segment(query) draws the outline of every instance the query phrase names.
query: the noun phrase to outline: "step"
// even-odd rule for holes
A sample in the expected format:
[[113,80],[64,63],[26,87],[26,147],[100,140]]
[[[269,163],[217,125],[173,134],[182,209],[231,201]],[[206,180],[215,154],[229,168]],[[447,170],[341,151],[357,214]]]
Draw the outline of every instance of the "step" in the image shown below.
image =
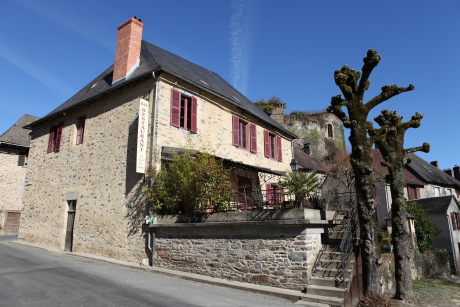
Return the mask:
[[[325,286],[332,287],[343,288],[344,284],[344,282],[342,278],[327,277],[319,277],[313,276],[309,278],[309,285]],[[348,278],[344,281],[349,282],[349,278]]]
[[344,298],[329,297],[325,296],[310,294],[303,294],[299,297],[301,301],[296,302],[296,304],[300,304],[309,305],[307,304],[311,302],[314,303],[328,304],[334,306],[343,306],[344,300]]
[[[327,268],[316,267],[312,272],[312,276],[317,277],[321,277],[338,278],[342,278],[343,273],[341,269]],[[352,268],[350,266],[346,272],[345,272],[348,277],[351,272],[352,272]]]
[[319,285],[308,285],[305,293],[310,294],[324,296],[339,298],[344,298],[345,289],[343,288],[332,287]]

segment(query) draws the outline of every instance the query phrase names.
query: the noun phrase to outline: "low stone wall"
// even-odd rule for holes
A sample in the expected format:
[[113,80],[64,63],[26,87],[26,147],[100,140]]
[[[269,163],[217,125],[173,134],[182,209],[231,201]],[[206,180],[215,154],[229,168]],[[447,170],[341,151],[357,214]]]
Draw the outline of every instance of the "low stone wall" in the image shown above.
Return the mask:
[[297,210],[290,210],[265,212],[263,219],[260,212],[240,213],[219,213],[200,218],[201,222],[193,223],[173,223],[173,219],[180,220],[184,217],[164,217],[159,219],[159,223],[150,225],[150,229],[154,236],[154,254],[153,265],[157,266],[215,277],[303,291],[308,281],[316,257],[321,247],[321,235],[328,223],[324,216],[322,221],[318,210],[310,211]]
[[[414,251],[414,261],[411,269],[412,277],[413,279],[428,278],[441,278],[446,279],[450,278],[449,256],[447,250],[435,249],[437,250],[429,250],[423,253],[418,252],[418,250]],[[383,279],[383,292],[392,295],[395,290],[395,274],[394,253],[381,253],[382,260],[382,264],[380,268]]]

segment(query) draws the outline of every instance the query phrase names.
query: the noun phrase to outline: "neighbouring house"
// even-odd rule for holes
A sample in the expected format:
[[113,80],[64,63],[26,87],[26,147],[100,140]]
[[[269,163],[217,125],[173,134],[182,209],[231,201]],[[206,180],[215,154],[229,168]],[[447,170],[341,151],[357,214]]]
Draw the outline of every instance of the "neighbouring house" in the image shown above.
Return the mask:
[[[142,40],[143,23],[134,17],[118,27],[118,38],[114,64],[65,102],[47,115],[28,125],[32,132],[29,170],[27,175],[22,222],[18,237],[22,240],[54,247],[62,250],[83,252],[140,263],[151,256],[146,249],[146,239],[141,227],[146,214],[143,190],[147,183],[145,172],[149,164],[158,170],[169,154],[187,145],[198,151],[205,147],[211,148],[214,155],[232,167],[232,183],[235,189],[248,193],[259,190],[268,190],[290,166],[293,155],[291,143],[296,136],[267,115],[217,74]],[[159,257],[157,252],[162,243],[157,236],[153,257]],[[319,242],[313,240],[316,249]],[[156,260],[157,266],[163,263]]]
[[5,234],[17,234],[19,227],[20,217],[22,206],[22,198],[24,190],[30,144],[29,130],[23,127],[40,118],[30,115],[25,114],[16,123],[0,136],[0,229],[4,229]]
[[[458,200],[460,193],[460,178],[456,178],[440,169],[437,160],[430,163],[426,161],[414,153],[409,153],[406,158],[411,161],[406,165],[406,168],[425,184],[423,189],[417,189],[417,187],[408,187],[409,199],[425,198],[452,195]],[[454,167],[454,175],[459,173],[458,171],[459,167]]]
[[433,248],[446,249],[449,253],[449,260],[451,269],[451,273],[456,274],[460,273],[460,210],[458,200],[452,195],[446,195],[448,196],[443,196],[424,198],[414,200],[425,210],[428,215],[430,220],[441,232],[436,238],[433,244]]

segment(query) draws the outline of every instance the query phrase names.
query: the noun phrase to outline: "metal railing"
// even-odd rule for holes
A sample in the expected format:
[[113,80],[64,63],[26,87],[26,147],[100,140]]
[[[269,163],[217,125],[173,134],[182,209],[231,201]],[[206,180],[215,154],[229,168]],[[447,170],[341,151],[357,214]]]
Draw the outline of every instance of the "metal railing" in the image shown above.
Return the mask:
[[342,239],[340,244],[341,258],[341,266],[342,272],[343,284],[346,289],[347,286],[346,278],[348,271],[349,266],[353,253],[353,249],[356,241],[357,235],[357,229],[358,221],[356,217],[356,211],[354,203],[350,203],[350,209],[348,212],[347,221],[345,225]]
[[239,192],[235,193],[234,200],[232,203],[232,208],[239,210],[269,209],[274,209],[287,208],[291,207],[292,203],[288,195],[287,195],[280,189],[272,189],[270,190],[246,191],[245,193]]

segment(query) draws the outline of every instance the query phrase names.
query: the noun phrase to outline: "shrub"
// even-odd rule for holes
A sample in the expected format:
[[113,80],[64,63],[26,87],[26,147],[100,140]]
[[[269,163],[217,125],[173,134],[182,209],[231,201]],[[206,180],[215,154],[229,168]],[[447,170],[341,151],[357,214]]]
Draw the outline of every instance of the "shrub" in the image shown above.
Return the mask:
[[411,202],[407,202],[407,211],[415,217],[415,228],[417,241],[417,245],[420,251],[423,252],[427,250],[432,248],[435,239],[438,234],[440,234],[440,230],[430,221],[428,215],[420,205],[413,201],[409,201]]
[[213,211],[228,210],[234,195],[230,180],[230,170],[224,167],[221,161],[217,160],[210,154],[205,152],[192,154],[192,151],[188,149],[184,149],[179,153],[173,153],[173,161],[164,164],[160,171],[151,170],[150,174],[152,181],[151,185],[145,192],[147,200],[150,204],[153,211],[157,213],[193,213],[200,210],[212,209]]

